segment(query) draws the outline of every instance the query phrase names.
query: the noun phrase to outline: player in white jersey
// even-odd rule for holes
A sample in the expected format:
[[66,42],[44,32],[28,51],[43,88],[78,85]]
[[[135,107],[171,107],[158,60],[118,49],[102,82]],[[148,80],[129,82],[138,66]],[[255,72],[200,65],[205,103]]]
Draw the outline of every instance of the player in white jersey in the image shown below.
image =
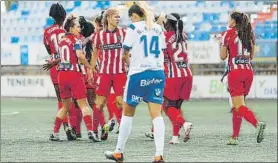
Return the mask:
[[[123,153],[126,142],[131,132],[131,128],[136,106],[143,100],[148,103],[148,105],[154,128],[154,138],[156,149],[155,158],[153,162],[163,162],[163,154],[164,142],[165,126],[163,118],[161,115],[161,110],[162,106],[165,81],[164,69],[163,64],[164,60],[163,49],[166,48],[164,35],[161,26],[153,22],[152,19],[151,14],[145,3],[141,1],[136,3],[129,8],[129,15],[133,23],[128,28],[125,40],[123,46],[125,50],[124,53],[124,60],[129,66],[128,78],[126,84],[124,94],[124,98],[123,113],[120,126],[118,140],[115,152],[106,151],[105,154],[106,158],[114,160],[117,162],[123,162]],[[131,51],[131,57],[128,56]]]

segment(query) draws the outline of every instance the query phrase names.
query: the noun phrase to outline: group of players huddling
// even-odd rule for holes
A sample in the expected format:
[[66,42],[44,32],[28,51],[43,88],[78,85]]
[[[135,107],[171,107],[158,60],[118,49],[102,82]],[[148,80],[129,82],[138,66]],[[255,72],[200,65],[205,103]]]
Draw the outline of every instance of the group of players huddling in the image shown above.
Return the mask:
[[[116,150],[112,152],[105,152],[105,157],[122,163],[125,144],[131,132],[131,128],[136,106],[142,101],[147,102],[152,120],[152,133],[146,133],[147,137],[154,139],[156,148],[154,162],[164,162],[163,157],[165,126],[161,112],[164,111],[172,123],[173,136],[169,143],[174,144],[179,143],[179,130],[184,127],[184,143],[190,139],[190,132],[193,126],[191,122],[185,121],[181,109],[183,101],[189,100],[192,87],[193,78],[188,61],[187,46],[187,36],[183,29],[183,22],[179,14],[175,13],[154,15],[146,2],[127,2],[128,13],[132,23],[126,28],[119,28],[120,16],[118,8],[108,8],[95,18],[94,23],[87,21],[84,17],[71,14],[67,16],[63,6],[58,3],[51,6],[49,14],[55,21],[53,25],[45,29],[44,36],[44,44],[52,58],[43,65],[44,69],[50,70],[50,74],[58,99],[58,110],[50,140],[55,141],[60,141],[58,133],[62,123],[68,140],[75,140],[81,137],[81,122],[83,117],[88,133],[88,138],[94,142],[107,140],[109,131],[113,131],[116,121],[112,118],[115,114],[119,126]],[[229,145],[237,145],[242,118],[248,121],[258,130],[257,140],[259,144],[263,139],[263,134],[266,126],[264,122],[259,122],[252,111],[245,104],[245,97],[249,92],[253,78],[253,73],[250,61],[253,57],[255,41],[251,25],[247,15],[239,12],[233,12],[228,21],[229,28],[222,36],[221,59],[227,59],[228,65],[228,86],[232,101],[232,113],[233,133],[228,142]],[[109,114],[109,120],[106,124],[103,110],[106,103]],[[99,138],[98,128],[100,124],[101,133]],[[93,112],[91,116],[90,106]]]

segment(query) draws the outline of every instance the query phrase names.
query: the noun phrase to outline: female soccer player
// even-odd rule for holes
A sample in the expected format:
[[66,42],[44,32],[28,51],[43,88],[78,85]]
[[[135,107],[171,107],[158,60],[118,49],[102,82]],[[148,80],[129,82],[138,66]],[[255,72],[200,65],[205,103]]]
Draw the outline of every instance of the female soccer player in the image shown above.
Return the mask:
[[[245,105],[245,96],[247,96],[251,87],[253,79],[253,73],[252,66],[250,62],[254,55],[255,40],[250,21],[247,15],[243,13],[237,12],[233,12],[230,16],[228,23],[230,29],[225,32],[222,38],[221,59],[224,60],[228,57],[228,63],[229,67],[228,80],[229,92],[232,98],[233,106],[232,116],[233,128],[233,132],[232,137],[228,140],[228,145],[236,145],[239,134],[241,124],[242,120],[242,117],[254,126],[258,130],[257,139],[258,144],[263,140],[264,136],[263,136],[266,125],[264,122],[259,122],[252,111]],[[228,50],[229,55],[226,54]]]
[[92,69],[92,68],[85,57],[81,48],[82,44],[78,37],[80,33],[80,27],[79,23],[78,18],[70,14],[66,20],[65,19],[64,25],[64,29],[68,32],[65,36],[59,43],[59,48],[61,61],[59,65],[58,83],[59,85],[61,98],[62,100],[63,106],[58,112],[56,116],[53,132],[50,136],[50,140],[55,141],[59,141],[60,139],[58,135],[59,130],[64,118],[68,112],[72,103],[72,98],[76,99],[79,107],[82,111],[84,121],[88,131],[88,135],[89,139],[92,139],[92,122],[91,115],[88,104],[87,99],[87,95],[86,88],[83,75],[80,68],[83,65],[88,68]]
[[189,135],[193,125],[191,122],[186,122],[182,114],[181,109],[182,104],[184,100],[188,101],[190,97],[192,86],[193,79],[191,70],[189,66],[188,60],[187,47],[187,37],[183,30],[183,22],[180,17],[177,13],[172,13],[168,15],[167,14],[166,19],[165,28],[167,32],[165,32],[167,49],[165,53],[165,64],[166,82],[164,94],[164,99],[165,101],[163,109],[171,121],[173,126],[173,135],[172,140],[168,143],[175,144],[179,143],[178,137],[180,128],[183,127],[185,131],[184,142],[188,141],[191,137]]
[[[161,115],[161,107],[163,100],[163,94],[165,81],[165,77],[163,69],[163,62],[164,58],[162,49],[166,48],[164,35],[161,26],[153,22],[152,15],[144,2],[141,1],[131,6],[128,12],[133,23],[129,25],[126,37],[123,45],[124,49],[124,60],[129,66],[128,78],[125,87],[124,96],[123,113],[120,126],[118,140],[115,152],[106,151],[105,154],[106,158],[114,160],[117,162],[123,162],[123,154],[126,142],[131,132],[132,123],[135,112],[136,106],[143,100],[148,103],[150,114],[153,120],[154,132],[154,138],[156,149],[154,162],[163,162],[164,135],[165,131],[165,126],[163,118]],[[128,55],[131,49],[131,57]]]
[[[63,36],[64,36],[66,32],[63,28],[62,26],[64,21],[66,17],[66,12],[62,5],[58,3],[52,5],[49,12],[49,16],[51,16],[55,21],[55,23],[51,26],[45,29],[44,34],[44,44],[51,58],[48,62],[42,66],[46,70],[50,70],[50,75],[56,94],[58,101],[58,109],[62,108],[62,102],[60,97],[60,93],[58,83],[58,72],[57,65],[60,61],[60,56],[58,48],[58,43]],[[66,133],[68,140],[72,140],[73,138],[71,132],[72,132],[70,127],[69,126],[68,122],[68,118],[66,115],[63,121],[63,123],[64,129]]]
[[[126,71],[124,65],[122,61],[122,54],[123,50],[122,45],[125,35],[125,31],[123,29],[119,29],[118,26],[120,22],[120,16],[118,10],[114,8],[110,8],[105,11],[103,18],[103,30],[95,34],[94,43],[94,50],[91,63],[94,68],[96,64],[98,58],[100,62],[98,74],[96,94],[97,94],[97,103],[94,109],[94,132],[97,132],[98,125],[101,121],[102,116],[106,98],[110,93],[111,88],[112,86],[117,97],[117,103],[122,107],[122,98],[124,87],[126,80]],[[106,140],[108,136],[109,129],[108,125],[103,123],[101,127],[102,127],[102,134],[101,139]]]

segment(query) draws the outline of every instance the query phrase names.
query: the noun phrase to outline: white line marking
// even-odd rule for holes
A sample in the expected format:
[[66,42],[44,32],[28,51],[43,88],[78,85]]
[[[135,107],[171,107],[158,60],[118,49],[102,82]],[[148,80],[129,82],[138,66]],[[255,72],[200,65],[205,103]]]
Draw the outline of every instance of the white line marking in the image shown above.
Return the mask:
[[1,116],[6,115],[15,115],[20,113],[18,112],[11,112],[9,113],[1,113]]

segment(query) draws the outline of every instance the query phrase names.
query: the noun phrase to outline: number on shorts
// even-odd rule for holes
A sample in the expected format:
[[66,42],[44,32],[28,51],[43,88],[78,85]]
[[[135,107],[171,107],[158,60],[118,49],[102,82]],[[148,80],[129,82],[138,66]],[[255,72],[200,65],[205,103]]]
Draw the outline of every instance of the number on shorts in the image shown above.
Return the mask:
[[159,37],[157,36],[152,36],[149,49],[148,50],[147,40],[147,36],[145,35],[143,35],[140,39],[141,42],[143,42],[144,49],[144,53],[145,57],[148,57],[149,53],[155,55],[156,58],[158,58],[160,53],[159,46]]

